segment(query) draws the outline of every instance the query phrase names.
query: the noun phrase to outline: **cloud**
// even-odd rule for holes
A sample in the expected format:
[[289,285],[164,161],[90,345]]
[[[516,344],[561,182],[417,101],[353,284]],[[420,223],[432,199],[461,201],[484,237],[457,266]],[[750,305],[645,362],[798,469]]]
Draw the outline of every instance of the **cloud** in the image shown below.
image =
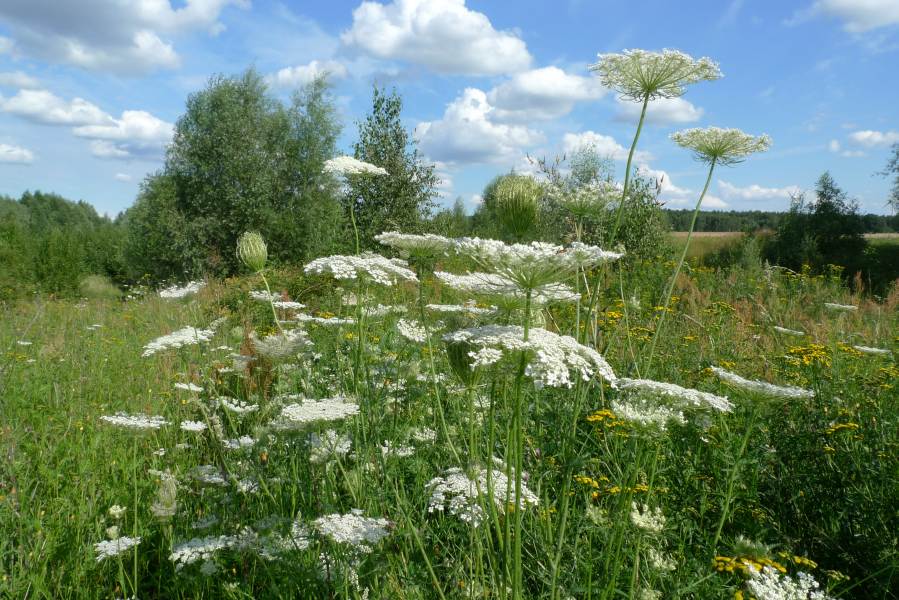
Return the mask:
[[0,86],[15,88],[35,89],[40,87],[38,80],[21,71],[16,71],[12,72],[0,72]]
[[843,150],[839,141],[833,138],[828,145],[829,150],[834,153],[838,153],[842,156],[847,157],[861,157],[865,156],[865,152],[858,150]]
[[789,23],[793,24],[801,22],[818,15],[824,15],[837,18],[843,21],[844,29],[851,33],[862,33],[875,29],[899,24],[899,4],[894,0],[817,0],[813,5],[795,14]]
[[113,176],[115,180],[121,182],[131,182],[132,180],[132,176],[128,174],[122,173],[117,173]]
[[81,98],[75,98],[70,101],[66,101],[50,92],[45,90],[20,90],[14,97],[7,98],[0,97],[0,111],[7,112],[37,123],[56,125],[97,125],[110,123],[113,119],[97,106]]
[[718,180],[719,190],[724,197],[730,199],[737,199],[753,201],[760,200],[783,199],[789,199],[803,191],[797,186],[788,186],[779,188],[763,187],[757,184],[752,184],[748,186],[742,187],[737,186],[722,180]]
[[893,144],[899,143],[899,132],[893,131],[882,132],[871,130],[863,130],[850,133],[848,138],[853,144],[867,148],[887,147]]
[[[655,180],[659,186],[659,199],[666,205],[670,207],[694,207],[700,193],[691,189],[677,186],[666,171],[659,169],[653,169],[646,163],[638,165],[638,173],[643,177]],[[719,197],[707,192],[703,199],[702,208],[709,209],[721,209],[726,208],[730,205]]]
[[[662,125],[696,122],[702,117],[704,110],[681,98],[662,98],[650,101],[647,107],[646,122]],[[615,119],[625,121],[638,122],[642,107],[640,103],[632,102],[621,98],[617,98],[619,109]]]
[[76,2],[61,2],[57,0],[5,0],[0,6],[0,20],[8,25],[20,51],[31,56],[51,62],[67,64],[87,69],[135,75],[159,69],[172,69],[180,66],[180,59],[171,41],[164,40],[162,36],[182,35],[191,30],[205,30],[214,36],[225,27],[218,21],[221,12],[229,5],[248,7],[248,0],[186,0],[177,8],[173,8],[169,0],[80,0]]
[[[614,138],[588,130],[580,133],[566,133],[562,139],[563,152],[568,156],[582,148],[592,146],[600,156],[607,156],[615,160],[627,160],[628,149],[619,144]],[[634,157],[638,161],[647,161],[652,159],[650,153],[637,150]]]
[[528,68],[533,60],[524,43],[515,33],[496,30],[484,14],[466,8],[464,0],[395,0],[387,5],[366,0],[354,10],[352,27],[341,34],[341,40],[345,46],[363,51],[377,58],[399,60],[424,66],[440,73],[474,75],[496,75],[518,72]]
[[497,123],[490,120],[490,113],[494,110],[488,101],[486,93],[478,88],[466,88],[462,95],[449,104],[440,120],[419,123],[416,129],[416,136],[423,152],[431,159],[453,164],[465,163],[470,164],[507,164],[514,161],[522,155],[525,149],[544,140],[542,133],[520,125]]
[[25,148],[8,144],[0,143],[0,163],[29,164],[34,161],[34,156],[33,152]]
[[8,53],[11,53],[14,45],[13,40],[7,37],[0,36],[0,55]]
[[145,111],[128,110],[123,112],[121,118],[112,120],[111,124],[79,126],[72,129],[75,135],[93,140],[91,144],[92,153],[99,158],[114,158],[155,157],[171,141],[174,129],[173,124],[164,121]]
[[569,74],[557,67],[549,66],[519,73],[491,90],[487,95],[488,100],[495,108],[493,118],[498,121],[525,122],[535,120],[555,119],[568,114],[577,102],[601,98],[607,91],[599,82],[597,78],[580,76]]
[[320,61],[314,60],[307,64],[284,68],[270,75],[266,79],[272,87],[289,88],[295,88],[304,86],[326,71],[333,78],[345,78],[348,73],[346,66],[339,62],[331,60]]

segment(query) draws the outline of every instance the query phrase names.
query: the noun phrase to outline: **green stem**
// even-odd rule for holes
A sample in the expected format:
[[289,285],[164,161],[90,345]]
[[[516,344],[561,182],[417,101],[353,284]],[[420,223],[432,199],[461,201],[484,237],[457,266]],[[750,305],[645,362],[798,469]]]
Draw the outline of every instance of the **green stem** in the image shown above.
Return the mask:
[[644,98],[640,117],[638,123],[637,129],[630,148],[626,165],[625,176],[621,199],[616,216],[616,219],[611,233],[610,242],[614,242],[616,236],[619,228],[628,191],[630,179],[632,161],[641,132],[647,110],[649,98],[649,93]]
[[265,286],[268,297],[274,320],[275,324],[280,332],[283,333],[284,331],[279,321],[273,302],[269,284],[265,276],[263,271],[259,272]]
[[659,316],[659,321],[654,333],[644,372],[648,374],[651,366],[654,353],[669,306],[673,289],[686,257],[701,205],[709,187],[717,160],[713,158],[711,162],[707,178],[703,189],[693,213],[690,226],[685,244],[678,263],[665,291],[663,309]]
[[[525,351],[522,351],[521,361],[516,381],[516,387],[514,400],[513,425],[515,473],[514,474],[515,486],[514,507],[515,515],[513,549],[513,598],[517,600],[523,598],[522,555],[522,524],[523,512],[521,505],[523,458],[522,389],[522,385],[527,363]],[[532,299],[532,289],[528,288],[526,295],[523,341],[528,342],[530,327],[530,314]]]
[[727,519],[732,501],[733,490],[740,472],[740,466],[754,426],[756,410],[753,406],[751,415],[746,427],[737,458],[731,470],[727,485],[725,498],[720,517],[711,547],[713,552],[717,553],[717,546],[720,539],[724,524]]

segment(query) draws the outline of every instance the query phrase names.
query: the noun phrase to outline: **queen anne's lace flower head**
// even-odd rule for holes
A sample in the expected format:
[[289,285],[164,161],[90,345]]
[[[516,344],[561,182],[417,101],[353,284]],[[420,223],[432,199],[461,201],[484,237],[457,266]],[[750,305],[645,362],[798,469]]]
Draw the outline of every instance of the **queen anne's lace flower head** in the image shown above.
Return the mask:
[[680,146],[692,150],[697,159],[704,162],[731,165],[741,162],[750,154],[767,151],[771,144],[771,139],[768,135],[753,136],[736,129],[725,129],[714,127],[681,130],[670,135],[671,139]]
[[402,336],[411,341],[419,343],[424,343],[427,339],[427,330],[420,324],[417,321],[404,319],[399,319],[397,323],[397,329]]
[[781,573],[772,567],[766,565],[760,570],[750,565],[750,577],[746,582],[746,586],[751,595],[759,600],[837,600],[821,590],[818,582],[809,574],[800,571],[795,578]]
[[406,255],[423,256],[434,256],[445,253],[453,249],[454,240],[446,237],[434,234],[419,235],[415,234],[406,234],[394,231],[377,234],[374,238],[382,244],[397,249]]
[[620,389],[634,392],[645,397],[657,397],[663,399],[669,404],[678,408],[686,408],[711,409],[721,412],[729,412],[734,408],[728,399],[729,398],[690,388],[685,388],[674,384],[645,379],[632,379],[622,378],[618,380]]
[[334,255],[317,259],[307,264],[304,270],[307,274],[314,273],[330,273],[337,280],[353,280],[362,277],[387,286],[391,286],[399,280],[412,281],[417,281],[417,276],[412,270],[408,269],[408,263],[400,259],[391,259],[375,254],[367,253],[360,256],[348,255]]
[[292,429],[299,428],[314,422],[340,420],[359,413],[359,405],[349,401],[345,398],[340,396],[318,400],[305,400],[301,403],[293,403],[286,406],[282,409],[280,416],[272,425],[277,429]]
[[304,331],[300,329],[296,329],[281,332],[260,338],[253,332],[249,335],[252,341],[255,349],[258,354],[272,360],[284,359],[294,355],[301,351],[309,348],[313,345]]
[[357,509],[345,514],[333,514],[320,517],[313,522],[314,527],[319,533],[337,543],[351,545],[357,550],[363,552],[371,552],[370,547],[389,535],[390,522],[383,518],[373,518],[362,516],[362,511]]
[[339,156],[326,161],[324,167],[325,172],[341,176],[364,174],[373,175],[388,175],[387,169],[362,161],[350,156]]
[[112,416],[104,415],[100,417],[101,420],[116,426],[133,429],[157,429],[169,423],[161,416],[138,415],[130,415],[120,412]]
[[94,545],[97,556],[96,559],[98,563],[108,558],[115,557],[138,545],[141,541],[140,537],[133,538],[129,537],[119,537],[112,540],[99,542]]
[[593,183],[574,185],[562,182],[551,185],[548,189],[549,197],[576,217],[582,218],[589,215],[595,215],[605,208],[619,201],[621,197],[621,190],[615,183],[602,181]]
[[[514,281],[498,274],[477,272],[460,275],[438,271],[434,275],[448,286],[460,292],[495,296],[512,300],[517,303],[525,298],[525,291]],[[532,289],[532,302],[539,305],[557,301],[575,301],[579,296],[572,288],[560,283],[549,283]]]
[[623,254],[603,250],[597,247],[576,242],[567,247],[541,242],[532,242],[528,244],[507,244],[501,241],[477,238],[461,238],[457,243],[456,249],[460,253],[469,257],[481,266],[512,281],[524,290],[531,290],[550,283],[563,280],[571,276],[580,268],[588,268],[603,262],[619,259]]
[[527,351],[531,353],[525,373],[539,386],[562,387],[572,387],[574,382],[570,374],[574,370],[585,382],[594,376],[599,376],[615,387],[616,377],[611,367],[596,350],[578,343],[573,337],[559,335],[540,328],[530,329],[527,342],[524,338],[524,329],[519,326],[488,325],[480,327],[460,330],[446,335],[442,338],[449,343],[466,343],[472,346],[494,348],[512,352]]
[[788,398],[810,398],[814,397],[814,391],[792,386],[779,386],[766,382],[755,380],[749,380],[719,367],[711,367],[712,372],[720,379],[736,387],[751,392],[769,396]]
[[330,428],[320,435],[315,433],[311,434],[308,442],[310,451],[310,462],[313,464],[324,464],[336,459],[345,457],[350,452],[351,446],[351,440],[347,437]]
[[167,349],[178,348],[211,340],[215,332],[211,329],[198,329],[192,326],[188,326],[171,333],[160,337],[148,343],[144,347],[143,357],[148,357],[156,353]]
[[[473,480],[465,472],[457,468],[451,468],[444,472],[443,476],[432,479],[426,486],[431,492],[428,508],[429,513],[448,511],[452,515],[475,527],[482,523],[486,515],[481,505],[492,496],[495,505],[501,509],[510,505],[515,506],[514,488],[502,471],[494,469],[488,474],[487,469],[480,469]],[[523,510],[530,506],[539,505],[539,498],[522,482],[519,508]],[[509,489],[513,490],[511,496],[506,495]]]
[[618,91],[623,98],[642,102],[646,97],[650,99],[679,97],[685,93],[685,86],[696,82],[716,80],[722,76],[718,65],[707,57],[696,59],[685,53],[675,50],[665,49],[660,52],[653,52],[634,48],[620,53],[598,54],[598,62],[588,68],[597,73],[605,87]]
[[159,291],[159,295],[161,298],[170,299],[182,298],[200,291],[205,285],[205,283],[200,281],[193,281],[182,286],[174,285],[163,289]]

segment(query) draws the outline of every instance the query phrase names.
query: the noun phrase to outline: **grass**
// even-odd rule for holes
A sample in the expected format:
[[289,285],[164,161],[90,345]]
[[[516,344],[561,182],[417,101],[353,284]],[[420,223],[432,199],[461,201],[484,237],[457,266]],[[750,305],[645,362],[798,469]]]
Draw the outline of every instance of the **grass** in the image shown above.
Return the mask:
[[[246,297],[262,283],[250,277],[210,284],[197,296],[167,302],[152,294],[128,303],[99,298],[78,303],[38,299],[6,306],[0,327],[2,416],[0,431],[0,596],[14,598],[276,598],[500,598],[518,584],[526,598],[725,598],[744,588],[750,565],[774,564],[789,573],[809,572],[835,596],[890,599],[899,587],[899,532],[898,293],[880,303],[850,295],[837,280],[754,268],[723,273],[697,266],[682,273],[650,373],[641,369],[660,313],[658,296],[671,266],[662,260],[598,274],[597,345],[619,376],[645,377],[730,396],[732,413],[690,413],[683,424],[669,423],[666,430],[640,425],[611,409],[636,400],[594,379],[566,388],[537,388],[519,374],[517,353],[478,373],[476,382],[458,380],[440,333],[497,319],[469,314],[420,317],[419,291],[431,302],[466,301],[426,275],[424,285],[338,289],[328,278],[308,278],[291,271],[270,273],[272,289],[288,291],[312,314],[358,316],[358,309],[339,302],[351,292],[371,305],[403,305],[407,311],[342,327],[308,324],[315,351],[279,367],[256,356],[249,371],[229,371],[231,352],[253,353],[247,333],[274,331],[270,306]],[[492,456],[522,463],[538,505],[477,501],[485,521],[476,529],[449,513],[429,510],[433,478],[456,466],[467,473],[493,464]],[[359,402],[359,415],[290,434],[269,427],[291,393],[315,399],[344,393]],[[316,529],[315,519],[352,510],[389,522],[384,540],[360,545],[337,543]],[[812,389],[815,397],[783,400],[744,391],[719,381],[708,368],[715,364],[749,378]],[[213,341],[141,358],[145,343],[186,325],[204,326],[224,316]],[[170,558],[174,546],[188,539],[221,535],[243,540],[179,570]],[[330,429],[352,439],[352,453],[324,463],[311,462],[308,435]],[[120,411],[163,416],[172,425],[140,434],[117,428],[99,419]],[[117,557],[98,561],[93,545],[107,538],[112,525],[142,543]],[[400,317],[446,327],[423,344],[402,338],[395,324]],[[548,329],[576,335],[573,305],[559,304],[539,317]],[[177,514],[160,520],[150,509],[163,498],[165,472],[177,477]],[[245,418],[221,410],[213,400],[222,395],[261,405]],[[197,481],[198,464],[224,476],[224,486]],[[256,438],[250,450],[224,450],[220,439]],[[644,506],[659,517],[650,528],[631,515]],[[211,428],[196,434],[178,428],[184,420],[205,421]],[[858,305],[854,313],[831,313],[824,302]],[[863,354],[852,346],[887,348],[887,356]],[[411,457],[385,452],[384,446],[412,448]],[[511,549],[521,546],[520,585]],[[511,426],[518,409],[523,413],[520,439]],[[806,332],[802,338],[777,332],[775,325]],[[199,384],[199,393],[174,388],[175,382]],[[112,504],[127,508],[121,520],[108,515]],[[289,535],[294,522],[305,531],[302,541]]]

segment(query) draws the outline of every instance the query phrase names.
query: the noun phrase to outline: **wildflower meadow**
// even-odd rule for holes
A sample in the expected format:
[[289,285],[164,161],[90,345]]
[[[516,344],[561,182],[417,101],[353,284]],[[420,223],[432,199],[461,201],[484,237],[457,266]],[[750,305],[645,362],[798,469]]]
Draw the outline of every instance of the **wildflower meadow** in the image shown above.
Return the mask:
[[[262,228],[241,233],[231,251],[240,273],[165,286],[134,285],[125,298],[57,299],[38,295],[6,304],[0,327],[0,596],[14,598],[668,599],[810,600],[899,597],[899,287],[879,297],[848,287],[840,272],[793,271],[756,260],[717,270],[687,257],[697,217],[715,169],[739,168],[777,143],[762,133],[714,127],[676,131],[670,142],[695,156],[707,176],[682,245],[641,256],[617,235],[630,217],[635,157],[650,100],[679,97],[722,77],[717,63],[677,51],[602,53],[591,68],[607,88],[642,106],[622,181],[580,182],[561,178],[513,177],[497,185],[494,209],[502,239],[386,230],[367,243],[359,214],[350,202],[347,252],[275,264],[276,237]],[[339,155],[322,169],[345,190],[368,189],[390,175],[390,167]],[[540,239],[533,224],[546,197],[564,213],[568,231],[562,243]],[[585,223],[601,213],[606,246],[586,237]]]

